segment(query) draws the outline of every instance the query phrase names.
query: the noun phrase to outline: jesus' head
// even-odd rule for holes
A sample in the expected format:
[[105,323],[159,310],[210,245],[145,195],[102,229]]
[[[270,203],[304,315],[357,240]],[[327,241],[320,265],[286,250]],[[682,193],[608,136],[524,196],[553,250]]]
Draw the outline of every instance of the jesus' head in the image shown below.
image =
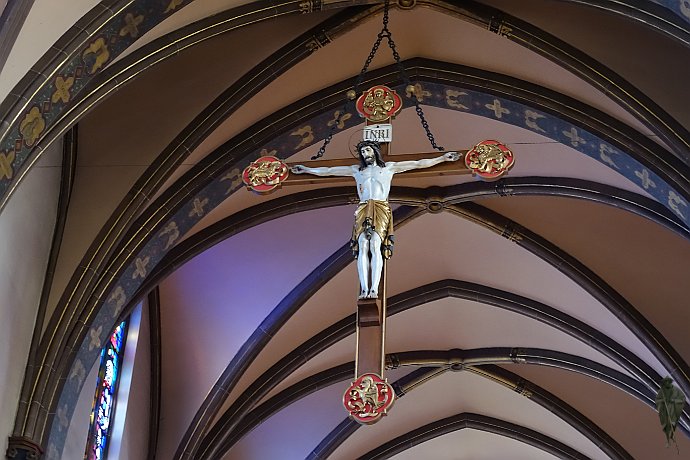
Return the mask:
[[360,170],[362,170],[369,166],[376,164],[381,167],[385,167],[385,163],[382,159],[380,145],[378,142],[367,140],[363,140],[357,144],[356,148],[358,153],[361,165],[360,166]]

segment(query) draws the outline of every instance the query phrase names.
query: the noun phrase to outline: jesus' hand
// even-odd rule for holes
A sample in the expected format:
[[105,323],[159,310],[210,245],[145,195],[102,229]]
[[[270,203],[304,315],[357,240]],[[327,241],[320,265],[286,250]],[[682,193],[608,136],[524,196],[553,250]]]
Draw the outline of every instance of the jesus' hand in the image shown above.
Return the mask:
[[457,161],[459,158],[460,160],[460,155],[458,152],[452,151],[451,152],[447,152],[444,156],[446,161]]
[[301,174],[305,173],[305,167],[302,165],[293,165],[295,166],[291,166],[290,171],[295,174]]

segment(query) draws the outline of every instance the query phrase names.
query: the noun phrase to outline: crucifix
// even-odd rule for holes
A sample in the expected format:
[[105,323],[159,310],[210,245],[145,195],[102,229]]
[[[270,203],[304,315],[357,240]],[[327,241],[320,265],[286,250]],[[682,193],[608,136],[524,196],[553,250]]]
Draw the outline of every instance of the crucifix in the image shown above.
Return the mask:
[[[384,416],[394,400],[394,391],[385,378],[386,265],[393,252],[393,230],[392,213],[388,200],[392,180],[395,174],[410,176],[472,173],[486,179],[496,179],[512,166],[514,159],[509,149],[497,141],[483,141],[470,150],[445,152],[432,158],[427,154],[390,155],[389,149],[392,138],[391,120],[401,109],[402,101],[395,91],[379,84],[364,92],[358,99],[356,105],[358,112],[366,119],[363,140],[356,145],[359,163],[355,164],[345,159],[313,161],[308,164],[287,164],[274,157],[261,157],[244,170],[243,179],[248,188],[256,192],[265,193],[283,185],[326,182],[344,178],[354,178],[359,199],[350,243],[357,262],[359,285],[357,304],[355,379],[344,395],[343,402],[350,415],[357,421],[364,424],[374,423]],[[463,156],[464,162],[457,161]]]

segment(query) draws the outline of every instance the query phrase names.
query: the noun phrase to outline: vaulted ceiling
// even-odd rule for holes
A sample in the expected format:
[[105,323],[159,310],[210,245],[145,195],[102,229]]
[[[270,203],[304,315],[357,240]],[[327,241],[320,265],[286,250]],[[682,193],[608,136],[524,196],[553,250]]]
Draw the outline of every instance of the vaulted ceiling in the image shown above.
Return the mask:
[[[671,375],[685,393],[690,393],[690,320],[685,283],[690,265],[690,145],[687,83],[690,79],[689,18],[658,1],[630,7],[613,2],[533,0],[415,1],[391,7],[390,29],[434,137],[447,150],[465,150],[485,139],[499,139],[515,153],[515,167],[499,181],[484,182],[470,175],[395,179],[390,198],[395,210],[396,244],[388,269],[387,376],[399,397],[389,414],[373,426],[360,426],[348,419],[341,398],[354,375],[357,274],[349,247],[356,194],[350,182],[284,187],[270,195],[254,195],[242,186],[238,172],[265,151],[291,162],[308,161],[330,132],[381,27],[382,4],[365,2],[239,3],[219,0],[190,3],[157,24],[147,22],[159,3],[176,10],[175,2],[140,2],[111,12],[122,24],[139,23],[143,31],[89,79],[55,124],[66,128],[78,120],[78,145],[73,186],[48,306],[52,318],[47,327],[64,336],[64,357],[46,341],[44,353],[68,382],[43,399],[57,407],[82,391],[68,379],[77,362],[89,369],[96,358],[84,345],[89,329],[104,324],[104,334],[141,299],[149,297],[160,362],[153,381],[152,452],[160,459],[370,458],[509,459],[651,459],[678,458],[675,448],[668,448],[653,405],[661,378]],[[394,124],[393,154],[432,151],[409,94]],[[350,104],[323,158],[347,158],[364,125]],[[383,82],[405,94],[405,86],[384,40],[361,87]],[[684,417],[677,436],[681,456],[690,452],[690,418]],[[64,441],[47,415],[42,439],[62,450]],[[96,63],[82,54],[85,72]]]

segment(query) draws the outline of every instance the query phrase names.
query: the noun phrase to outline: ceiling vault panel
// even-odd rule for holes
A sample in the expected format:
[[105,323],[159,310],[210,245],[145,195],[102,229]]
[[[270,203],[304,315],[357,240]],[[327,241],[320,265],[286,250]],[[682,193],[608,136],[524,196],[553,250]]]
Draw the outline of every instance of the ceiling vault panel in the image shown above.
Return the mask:
[[[195,219],[189,216],[190,198],[202,195],[214,200],[212,207],[226,198],[228,191],[225,178],[231,178],[233,170],[239,172],[256,152],[256,143],[263,143],[250,135],[236,145],[232,145],[232,153],[227,151],[225,146],[205,158],[180,180],[178,185],[174,187],[174,193],[169,189],[150,207],[155,211],[150,215],[142,215],[138,221],[136,233],[125,239],[127,245],[111,256],[111,264],[104,270],[104,274],[114,272],[130,277],[129,272],[134,273],[136,269],[133,264],[136,258],[158,261],[166,250],[155,238],[163,231],[165,226],[174,223],[181,237],[192,225]],[[100,280],[94,282],[95,291],[103,294],[111,301],[103,303],[102,296],[83,298],[89,302],[81,307],[72,306],[73,310],[85,313],[89,312],[83,320],[84,325],[74,330],[68,343],[74,343],[73,349],[78,349],[76,345],[87,332],[87,325],[103,323],[105,329],[110,329],[112,320],[112,313],[107,313],[96,305],[111,309],[122,308],[116,306],[118,296],[113,297],[119,287],[113,277],[101,275]],[[52,372],[49,376],[39,375],[38,379],[44,383],[39,387],[48,388],[49,393],[45,396],[55,404],[57,400],[56,390],[61,389],[60,372]],[[327,112],[323,113],[324,101],[318,98],[319,102],[313,101],[301,110],[311,116],[318,107],[317,113],[322,113],[317,118],[315,126],[326,126],[326,119],[331,115]],[[271,149],[286,143],[294,145],[295,140],[290,138],[289,130],[281,137],[262,148]],[[678,170],[675,166],[670,169],[664,166],[658,172],[666,177],[670,182],[680,184],[677,178]],[[276,118],[288,126],[295,126],[295,114],[279,114]],[[640,138],[640,146],[644,152],[651,152],[659,148],[648,144],[647,138]],[[267,141],[271,138],[265,127],[260,127],[258,134]],[[602,123],[601,128],[610,132],[610,127],[618,125],[615,121],[609,120],[607,125]],[[64,361],[56,366],[67,374],[70,364]],[[419,76],[423,69],[415,70],[415,65],[410,65],[410,72]],[[594,111],[588,110],[587,125],[591,125]],[[640,137],[628,132],[625,142],[626,146],[633,137]],[[670,158],[659,158],[666,165],[674,162]],[[325,136],[325,132],[314,136],[311,142],[317,142],[320,136]],[[443,73],[440,69],[431,73],[437,78]],[[45,359],[60,359],[52,352]],[[514,97],[517,88],[511,86],[510,95]],[[43,350],[57,350],[54,343]],[[477,80],[476,84],[487,85],[486,80]],[[229,190],[240,188],[237,181],[229,181],[237,184]],[[72,387],[69,392],[77,392],[80,388]],[[662,179],[656,175],[659,185],[663,184]],[[125,296],[131,296],[133,292],[124,292]],[[91,360],[84,355],[78,359]],[[215,190],[208,189],[204,191],[204,185]],[[438,90],[442,92],[444,87],[440,86]],[[219,176],[221,180],[211,181]],[[578,105],[573,100],[570,105]],[[446,100],[441,96],[440,103]],[[62,341],[68,338],[61,336]],[[65,326],[59,326],[61,331]]]
[[[136,458],[213,459],[299,458],[574,459],[673,458],[653,410],[661,379],[668,376],[690,396],[690,316],[683,276],[690,268],[690,135],[686,85],[690,52],[690,10],[684,3],[655,0],[630,5],[611,0],[440,0],[394,1],[389,25],[415,91],[406,87],[387,47],[382,46],[360,85],[388,84],[408,103],[415,97],[439,143],[463,151],[483,139],[498,139],[516,154],[509,178],[484,183],[471,176],[398,177],[389,195],[398,239],[388,274],[387,375],[400,401],[380,423],[362,429],[342,411],[340,386],[352,378],[357,272],[349,245],[352,205],[359,201],[355,187],[315,183],[282,188],[270,198],[246,193],[241,178],[243,167],[266,153],[291,162],[305,162],[332,133],[329,157],[346,156],[364,124],[345,98],[382,23],[382,0],[204,0],[104,0],[89,10],[47,51],[32,48],[26,56],[44,55],[17,84],[11,67],[1,86],[16,85],[0,106],[0,209],[5,223],[16,218],[15,199],[27,209],[43,198],[25,194],[21,181],[47,172],[42,152],[69,131],[57,221],[52,246],[34,284],[15,282],[34,261],[12,262],[1,323],[35,322],[33,336],[27,337],[28,362],[8,365],[0,352],[0,376],[26,374],[21,387],[5,389],[0,378],[3,397],[16,390],[18,407],[8,453],[26,441],[51,460],[83,456],[78,433],[92,389],[88,376],[110,331],[147,297],[150,311],[150,353],[140,366],[151,389],[147,399],[139,386],[128,395],[131,408],[149,420],[125,427],[141,441]],[[397,115],[392,155],[429,149],[415,110],[408,106]],[[33,35],[45,2],[36,2],[17,42]],[[677,444],[682,453],[690,447],[690,411],[683,412]],[[76,2],[64,5],[55,23],[79,13]],[[44,288],[35,307],[19,297]],[[1,51],[15,60],[21,47],[7,44]],[[8,410],[2,397],[0,427]]]
[[[468,370],[472,372],[474,367],[489,364],[518,364],[554,366],[585,374],[593,378],[602,380],[633,396],[651,408],[655,410],[655,393],[627,375],[580,357],[548,350],[525,348],[497,348],[491,349],[433,351],[425,350],[387,354],[388,369],[402,366],[425,366],[423,380],[430,373],[435,373],[430,367],[436,366],[454,371]],[[294,384],[267,400],[256,406],[249,412],[228,411],[213,427],[205,437],[203,442],[204,448],[199,454],[201,458],[222,458],[225,453],[246,434],[274,414],[295,401],[324,387],[351,379],[354,371],[354,361],[325,370],[310,376]],[[404,395],[411,385],[398,381],[393,386],[398,397]],[[261,399],[260,395],[248,394],[241,397],[243,401],[257,401]],[[226,422],[238,419],[240,423],[233,423],[234,428],[228,430]],[[688,427],[684,424],[680,427],[686,435],[690,437]],[[327,445],[333,444],[330,438],[322,444]],[[347,422],[349,426],[355,427],[358,425]],[[521,391],[527,390],[523,385]],[[414,384],[420,383],[415,379]],[[347,432],[353,431],[348,427]]]

